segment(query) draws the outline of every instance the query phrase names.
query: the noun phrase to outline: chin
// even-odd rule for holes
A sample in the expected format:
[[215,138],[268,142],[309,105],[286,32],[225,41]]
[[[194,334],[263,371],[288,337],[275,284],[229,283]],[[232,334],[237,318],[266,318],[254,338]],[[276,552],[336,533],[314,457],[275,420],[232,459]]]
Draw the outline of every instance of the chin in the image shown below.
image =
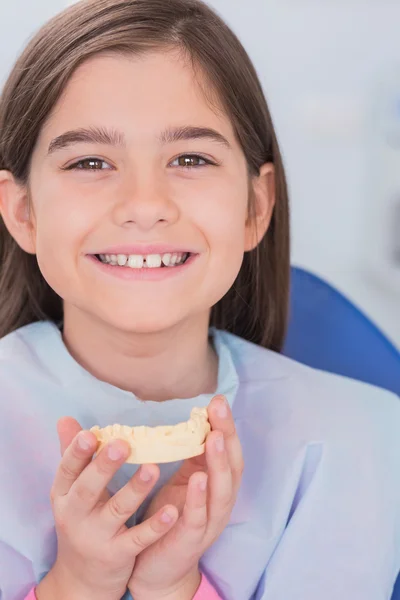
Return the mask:
[[172,328],[176,326],[184,320],[188,318],[188,315],[183,315],[182,312],[165,312],[145,310],[141,311],[121,312],[115,314],[103,313],[100,317],[108,326],[125,333],[140,334],[152,334],[161,332]]

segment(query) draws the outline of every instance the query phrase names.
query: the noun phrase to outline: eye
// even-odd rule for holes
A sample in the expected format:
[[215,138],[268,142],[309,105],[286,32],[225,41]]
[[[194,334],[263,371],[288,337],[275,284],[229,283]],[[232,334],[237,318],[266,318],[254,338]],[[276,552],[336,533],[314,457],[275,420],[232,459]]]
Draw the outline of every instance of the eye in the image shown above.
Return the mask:
[[95,171],[108,170],[106,169],[102,169],[101,166],[103,164],[108,164],[107,162],[101,159],[93,157],[87,157],[89,158],[82,159],[61,170],[82,170]]
[[187,155],[182,155],[177,158],[170,164],[174,166],[181,167],[191,169],[203,167],[209,165],[215,165],[215,163],[208,159],[200,155],[190,154],[185,154]]
[[[190,154],[178,156],[171,164],[172,166],[181,167],[188,169],[193,169],[203,167],[209,165],[217,166],[213,161],[200,155]],[[82,159],[62,169],[63,170],[79,170],[96,171],[109,170],[113,167],[108,166],[108,169],[101,168],[103,164],[108,165],[107,161],[94,157],[87,157],[89,158]]]

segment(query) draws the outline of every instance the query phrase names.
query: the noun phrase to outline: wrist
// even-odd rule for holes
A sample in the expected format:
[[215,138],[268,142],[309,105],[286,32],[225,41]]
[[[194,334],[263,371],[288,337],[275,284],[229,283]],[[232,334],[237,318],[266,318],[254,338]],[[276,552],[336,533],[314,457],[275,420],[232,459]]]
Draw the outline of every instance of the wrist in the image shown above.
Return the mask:
[[95,590],[88,589],[80,583],[72,580],[59,568],[55,565],[47,574],[35,589],[36,600],[121,600],[125,591],[114,593],[106,593]]
[[137,590],[130,590],[135,600],[192,600],[200,586],[202,577],[198,567],[195,567],[187,576],[172,587],[162,590],[147,590],[140,592]]

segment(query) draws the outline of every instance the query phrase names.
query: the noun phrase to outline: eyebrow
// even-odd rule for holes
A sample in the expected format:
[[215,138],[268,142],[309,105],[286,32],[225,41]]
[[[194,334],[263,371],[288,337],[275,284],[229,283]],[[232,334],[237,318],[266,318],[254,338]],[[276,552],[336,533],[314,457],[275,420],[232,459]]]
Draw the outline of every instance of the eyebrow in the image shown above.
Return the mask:
[[[73,144],[82,143],[91,143],[107,145],[123,148],[126,148],[126,139],[124,134],[114,129],[107,129],[94,126],[87,128],[80,128],[68,131],[56,137],[50,142],[47,155],[50,155]],[[227,139],[220,133],[212,128],[191,126],[182,126],[180,127],[168,128],[162,132],[158,139],[160,143],[164,145],[182,140],[203,139],[208,139],[222,145],[231,150],[231,145]]]

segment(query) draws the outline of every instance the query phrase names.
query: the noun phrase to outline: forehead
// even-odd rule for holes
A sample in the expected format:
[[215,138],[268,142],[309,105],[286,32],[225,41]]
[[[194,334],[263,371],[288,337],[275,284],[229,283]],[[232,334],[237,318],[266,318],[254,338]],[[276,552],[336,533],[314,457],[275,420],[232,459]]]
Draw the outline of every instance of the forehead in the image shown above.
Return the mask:
[[228,117],[217,103],[215,94],[211,95],[206,81],[199,71],[194,72],[191,66],[176,52],[152,52],[139,57],[131,57],[116,55],[98,55],[86,61],[75,71],[43,128],[41,137],[47,138],[59,130],[89,123],[108,124],[124,130],[128,139],[131,133],[138,137],[160,132],[167,125],[189,125],[216,127],[234,143],[234,131]]

